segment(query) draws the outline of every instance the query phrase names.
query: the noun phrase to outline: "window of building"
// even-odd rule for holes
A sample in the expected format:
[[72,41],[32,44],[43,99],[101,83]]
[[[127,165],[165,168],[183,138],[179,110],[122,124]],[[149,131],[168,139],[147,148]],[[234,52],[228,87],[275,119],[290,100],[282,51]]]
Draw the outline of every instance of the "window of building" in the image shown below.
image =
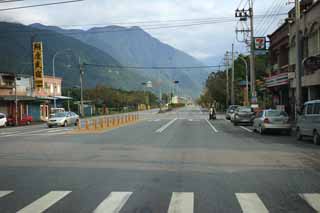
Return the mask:
[[311,28],[309,37],[308,42],[309,56],[312,56],[320,54],[320,28],[319,24],[315,23]]

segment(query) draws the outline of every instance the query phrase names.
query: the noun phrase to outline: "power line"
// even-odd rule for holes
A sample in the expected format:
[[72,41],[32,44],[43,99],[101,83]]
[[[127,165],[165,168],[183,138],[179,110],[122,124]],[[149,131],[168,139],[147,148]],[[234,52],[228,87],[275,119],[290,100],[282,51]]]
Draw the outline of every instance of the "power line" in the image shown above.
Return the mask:
[[4,1],[0,1],[0,3],[10,3],[19,2],[26,1],[24,0],[2,0]]
[[[0,13],[2,11],[6,11],[22,9],[38,7],[49,6],[63,4],[78,2],[84,1],[86,0],[71,0],[67,1],[64,1],[48,3],[40,4],[29,5],[16,7],[4,8],[0,9]],[[6,2],[1,2],[4,3]]]
[[109,68],[124,69],[177,69],[175,70],[180,69],[199,69],[216,68],[221,66],[223,65],[219,65],[201,66],[183,66],[179,67],[175,66],[117,66],[105,64],[83,63],[85,64],[82,65],[86,66],[103,67]]

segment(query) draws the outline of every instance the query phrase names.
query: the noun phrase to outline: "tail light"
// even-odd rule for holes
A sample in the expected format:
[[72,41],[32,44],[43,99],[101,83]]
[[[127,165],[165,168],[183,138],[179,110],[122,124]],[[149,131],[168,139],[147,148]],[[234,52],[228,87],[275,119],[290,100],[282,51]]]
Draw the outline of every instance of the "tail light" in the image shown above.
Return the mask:
[[266,124],[269,124],[270,122],[271,121],[267,118],[265,118],[263,122]]

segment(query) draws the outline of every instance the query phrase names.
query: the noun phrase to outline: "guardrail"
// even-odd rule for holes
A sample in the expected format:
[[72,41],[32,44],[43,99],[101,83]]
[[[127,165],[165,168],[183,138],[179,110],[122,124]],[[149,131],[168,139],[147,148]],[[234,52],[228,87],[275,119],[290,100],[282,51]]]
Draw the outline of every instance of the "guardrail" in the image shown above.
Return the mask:
[[109,116],[104,116],[92,118],[82,119],[79,120],[78,125],[78,130],[104,130],[106,129],[119,127],[125,125],[136,122],[139,120],[139,114],[136,113],[134,114],[116,115],[111,117]]

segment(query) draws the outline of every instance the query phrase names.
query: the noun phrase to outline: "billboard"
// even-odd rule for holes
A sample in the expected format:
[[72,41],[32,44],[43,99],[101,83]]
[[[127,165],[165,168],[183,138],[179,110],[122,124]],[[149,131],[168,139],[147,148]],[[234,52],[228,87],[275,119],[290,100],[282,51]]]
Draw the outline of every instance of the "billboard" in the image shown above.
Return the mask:
[[33,58],[34,76],[34,84],[35,88],[43,88],[43,49],[42,42],[34,42],[33,45]]
[[254,40],[254,49],[257,50],[266,50],[266,38],[264,37],[255,37]]

